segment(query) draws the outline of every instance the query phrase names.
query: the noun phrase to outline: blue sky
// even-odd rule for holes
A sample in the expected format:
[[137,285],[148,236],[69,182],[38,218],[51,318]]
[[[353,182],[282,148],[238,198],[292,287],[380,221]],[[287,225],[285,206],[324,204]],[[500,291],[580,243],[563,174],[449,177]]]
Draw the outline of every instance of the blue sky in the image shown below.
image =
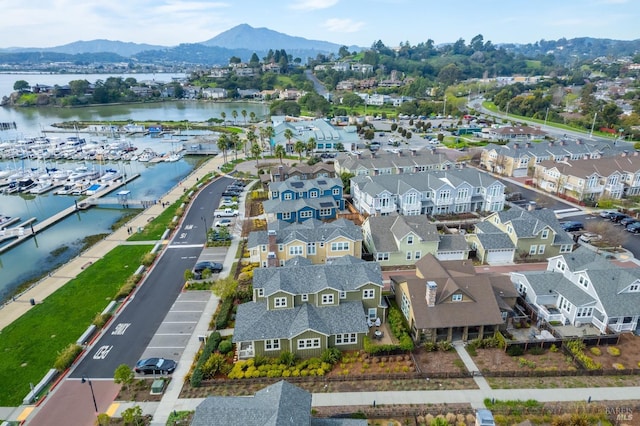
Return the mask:
[[264,27],[295,36],[347,45],[369,46],[379,38],[389,47],[407,41],[414,44],[431,39],[437,44],[457,41],[458,37],[468,41],[475,35],[482,34],[485,41],[527,43],[543,39],[550,40],[585,36],[628,40],[640,38],[635,21],[640,15],[640,0],[342,0],[94,0],[2,0],[2,24],[0,28],[0,47],[52,47],[80,40],[104,39],[169,46],[205,41],[238,24],[246,23],[254,27]]

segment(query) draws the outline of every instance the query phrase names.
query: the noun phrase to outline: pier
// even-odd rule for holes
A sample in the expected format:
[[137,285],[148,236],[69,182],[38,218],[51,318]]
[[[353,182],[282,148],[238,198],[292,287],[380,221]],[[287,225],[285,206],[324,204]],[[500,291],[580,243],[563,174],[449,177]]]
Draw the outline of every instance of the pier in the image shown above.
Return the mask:
[[[36,218],[32,218],[16,227],[12,228],[4,229],[0,236],[0,242],[12,239],[9,243],[0,247],[0,254],[7,251],[31,237],[80,210],[85,209],[97,204],[121,204],[112,202],[102,203],[98,202],[100,198],[127,184],[140,176],[138,173],[131,176],[113,183],[107,188],[99,193],[80,201],[69,207],[42,221],[38,221],[35,225]],[[143,206],[142,201],[128,200],[130,202],[125,207],[132,205],[138,205]],[[145,203],[152,203],[150,200]],[[128,193],[130,191],[120,191]]]

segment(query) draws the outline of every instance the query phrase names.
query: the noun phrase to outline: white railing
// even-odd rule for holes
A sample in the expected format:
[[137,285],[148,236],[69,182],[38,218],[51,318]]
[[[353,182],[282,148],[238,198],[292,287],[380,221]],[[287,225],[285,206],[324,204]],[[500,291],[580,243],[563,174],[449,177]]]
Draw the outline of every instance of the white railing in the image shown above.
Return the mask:
[[546,322],[560,322],[563,326],[565,322],[565,318],[564,315],[560,313],[558,314],[552,314],[543,306],[539,306],[539,312]]

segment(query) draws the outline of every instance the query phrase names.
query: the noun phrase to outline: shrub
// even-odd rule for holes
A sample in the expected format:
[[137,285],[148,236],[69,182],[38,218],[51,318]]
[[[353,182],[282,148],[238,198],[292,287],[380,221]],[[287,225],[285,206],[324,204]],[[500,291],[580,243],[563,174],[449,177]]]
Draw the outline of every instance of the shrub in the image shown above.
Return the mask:
[[532,355],[541,355],[545,353],[546,351],[547,350],[543,347],[539,347],[538,346],[530,348],[529,347],[528,352]]
[[102,328],[106,323],[112,316],[112,314],[110,313],[105,313],[103,314],[97,314],[92,323],[98,328]]
[[224,329],[227,325],[229,316],[233,303],[233,298],[225,298],[221,304],[216,320],[216,329]]
[[342,352],[338,349],[334,347],[326,349],[321,356],[321,360],[326,363],[333,365],[340,361],[342,358]]
[[621,352],[620,349],[614,346],[608,346],[607,349],[608,354],[615,357],[620,356]]
[[601,348],[595,347],[591,347],[590,350],[591,353],[596,356],[600,356],[602,353],[600,349]]
[[193,370],[190,380],[190,385],[195,388],[200,387],[202,381],[204,376],[203,371],[199,368],[197,368]]
[[438,351],[447,352],[452,350],[453,348],[453,346],[451,342],[447,341],[438,341],[437,344]]
[[82,347],[74,343],[70,344],[60,352],[54,363],[54,368],[60,372],[66,370],[73,362],[82,351]]
[[614,369],[619,370],[624,370],[624,365],[620,363],[614,363],[613,366]]
[[428,352],[432,352],[437,350],[437,347],[435,342],[431,341],[426,341],[423,345],[424,349]]
[[218,351],[222,354],[226,354],[230,352],[231,351],[233,347],[233,343],[229,340],[224,340],[222,341],[221,341],[218,347]]
[[559,348],[554,344],[552,344],[550,348],[550,352],[554,353],[558,352]]
[[280,355],[278,359],[279,363],[289,367],[294,366],[296,362],[296,358],[295,354],[292,353],[287,351],[283,351]]
[[512,357],[519,356],[523,355],[524,351],[522,347],[518,345],[512,345],[507,348],[506,353]]

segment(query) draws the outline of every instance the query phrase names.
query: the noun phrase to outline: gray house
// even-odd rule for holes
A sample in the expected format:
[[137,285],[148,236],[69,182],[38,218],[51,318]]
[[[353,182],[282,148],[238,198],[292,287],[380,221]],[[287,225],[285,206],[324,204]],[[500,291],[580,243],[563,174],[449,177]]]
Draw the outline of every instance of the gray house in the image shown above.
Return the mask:
[[217,396],[208,397],[196,408],[191,426],[207,426],[214,425],[237,426],[367,426],[367,420],[313,418],[311,412],[312,394],[285,381],[280,381],[256,392],[254,396],[227,397]]
[[238,306],[233,341],[238,347],[239,359],[247,359],[258,355],[277,358],[282,352],[290,352],[303,358],[319,357],[326,348],[333,347],[343,350],[357,350],[363,347],[364,338],[369,330],[367,320],[385,319],[386,307],[382,297],[383,286],[380,265],[374,262],[366,262],[352,256],[344,256],[325,264],[312,264],[311,260],[300,257],[293,258],[278,268],[261,268],[254,270],[253,285],[253,301]]

